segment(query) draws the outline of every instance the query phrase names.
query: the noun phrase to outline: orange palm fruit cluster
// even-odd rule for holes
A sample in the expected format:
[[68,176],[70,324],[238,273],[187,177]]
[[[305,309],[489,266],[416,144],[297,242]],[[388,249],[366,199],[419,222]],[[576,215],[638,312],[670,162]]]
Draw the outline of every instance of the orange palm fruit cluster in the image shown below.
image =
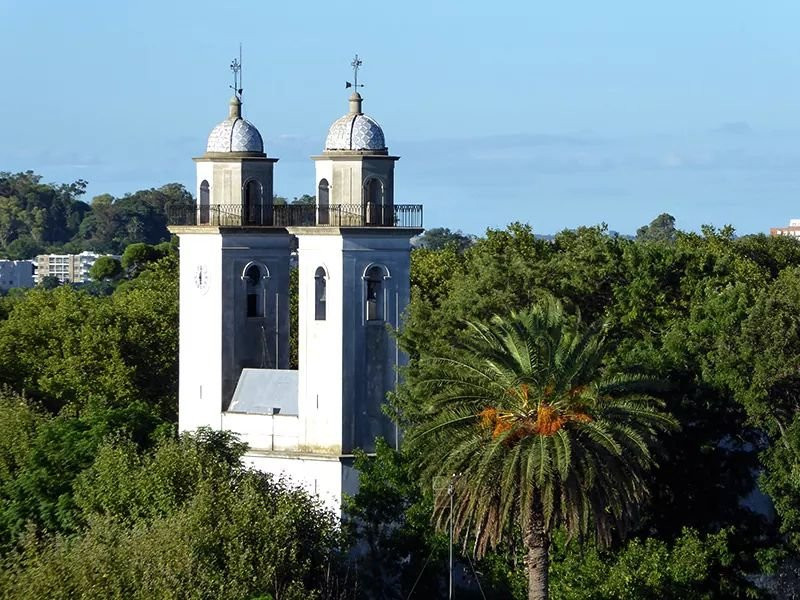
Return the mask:
[[[555,406],[541,402],[537,408],[535,420],[532,416],[517,416],[510,412],[499,411],[494,407],[487,407],[478,414],[480,425],[483,429],[491,431],[493,437],[495,438],[513,429],[514,433],[506,438],[506,443],[512,443],[530,435],[553,436],[568,422],[574,422],[587,423],[592,421],[591,416],[582,411],[562,413]],[[527,397],[527,388],[521,391],[523,395]]]

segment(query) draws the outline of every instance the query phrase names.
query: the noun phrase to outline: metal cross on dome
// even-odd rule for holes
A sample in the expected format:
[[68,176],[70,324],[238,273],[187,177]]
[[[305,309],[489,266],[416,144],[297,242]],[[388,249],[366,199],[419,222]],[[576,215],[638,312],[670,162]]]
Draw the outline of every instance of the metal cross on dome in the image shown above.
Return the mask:
[[241,85],[242,55],[242,48],[240,43],[239,54],[239,59],[234,58],[230,65],[230,68],[233,74],[234,82],[231,87],[240,101],[243,90]]
[[363,62],[356,54],[351,64],[353,68],[354,72],[354,82],[346,82],[346,88],[354,87],[356,92],[358,87],[364,87],[364,84],[358,84],[358,71]]

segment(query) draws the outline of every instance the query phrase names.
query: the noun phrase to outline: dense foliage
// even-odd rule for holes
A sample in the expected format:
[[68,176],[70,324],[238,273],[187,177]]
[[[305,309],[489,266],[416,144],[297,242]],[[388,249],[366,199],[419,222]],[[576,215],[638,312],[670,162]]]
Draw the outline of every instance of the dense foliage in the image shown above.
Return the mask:
[[579,320],[571,319],[558,301],[548,298],[506,318],[496,316],[487,324],[469,322],[467,338],[448,353],[427,358],[429,374],[407,390],[425,390],[405,402],[416,402],[418,409],[402,422],[407,436],[405,449],[418,468],[423,485],[434,485],[437,479],[448,481],[448,486],[436,492],[434,517],[440,529],[449,526],[458,539],[474,539],[475,556],[482,559],[488,547],[497,548],[521,529],[531,598],[547,599],[549,551],[552,536],[560,526],[579,538],[590,537],[605,545],[636,522],[639,506],[648,494],[643,475],[654,465],[659,434],[678,427],[656,399],[643,392],[650,382],[634,374],[605,378],[599,369],[607,349],[601,334],[586,331]]
[[110,294],[95,294],[92,289],[63,286],[50,290],[39,288],[0,299],[0,483],[0,598],[21,598],[345,598],[346,569],[339,568],[341,542],[333,516],[301,490],[243,467],[239,459],[245,448],[228,434],[203,431],[176,438],[178,309],[177,256],[174,246],[138,246],[126,253],[126,276],[111,283]]
[[[104,281],[86,288],[44,286],[0,298],[0,597],[183,598],[192,589],[197,597],[335,597],[392,598],[441,597],[446,594],[447,540],[431,526],[435,494],[431,482],[423,485],[415,458],[380,444],[377,457],[358,456],[362,488],[348,506],[363,555],[345,567],[337,561],[339,540],[329,516],[299,491],[239,467],[236,441],[211,435],[180,438],[175,434],[177,402],[177,248],[165,241],[164,207],[191,199],[178,185],[117,198],[101,197],[90,205],[79,200],[85,184],[48,186],[32,173],[0,175],[0,254],[23,258],[45,249],[78,251],[85,248],[128,255],[118,265],[107,261],[97,272]],[[793,239],[759,236],[735,237],[733,230],[705,228],[700,234],[677,232],[669,215],[662,215],[630,240],[611,235],[601,226],[561,232],[550,240],[538,239],[529,227],[518,223],[476,239],[460,234],[412,251],[412,299],[399,340],[410,357],[404,390],[392,397],[390,413],[403,423],[423,416],[424,381],[436,366],[430,359],[468,340],[467,322],[481,323],[527,309],[545,297],[557,297],[570,317],[602,331],[609,348],[599,368],[604,378],[634,371],[666,384],[657,395],[682,428],[666,438],[658,468],[644,476],[651,495],[626,539],[615,529],[609,549],[557,530],[550,569],[551,597],[560,600],[760,598],[767,589],[780,598],[797,597],[800,544],[800,245]],[[524,598],[525,586],[521,532],[512,533],[477,562],[470,539],[455,552],[461,596],[479,596],[478,581],[489,598]]]
[[[300,600],[317,597],[324,591],[334,591],[339,544],[333,518],[305,493],[256,471],[245,469],[239,461],[243,448],[224,433],[200,431],[195,436],[185,435],[179,440],[164,438],[151,450],[141,454],[129,440],[108,441],[99,448],[93,463],[76,478],[74,493],[74,516],[80,535],[51,534],[27,528],[15,549],[8,553],[0,577],[0,587],[5,598],[123,599],[180,598],[253,598],[257,596]],[[0,406],[5,410],[10,400],[5,398]]]
[[[491,230],[462,254],[450,247],[439,251],[420,249],[412,252],[412,300],[400,341],[411,357],[404,392],[393,399],[395,417],[404,420],[417,417],[426,390],[420,385],[436,367],[427,357],[444,354],[467,335],[465,321],[486,322],[494,315],[523,309],[551,294],[589,323],[602,323],[611,348],[602,367],[608,375],[633,370],[669,384],[659,395],[683,428],[665,441],[666,460],[650,476],[651,497],[633,534],[634,539],[652,539],[671,548],[688,527],[703,539],[727,531],[728,561],[717,561],[717,581],[755,593],[741,574],[770,567],[757,561],[788,542],[790,554],[800,551],[794,533],[800,530],[796,509],[798,496],[796,440],[800,349],[799,246],[793,240],[760,236],[735,238],[732,230],[705,228],[700,235],[677,232],[672,240],[637,241],[609,235],[600,227],[561,232],[551,241],[537,239],[529,227],[516,224],[505,230]],[[706,597],[737,597],[721,584]],[[778,513],[778,522],[771,520],[771,499]]]
[[81,199],[86,187],[86,181],[79,180],[74,183],[57,185],[42,183],[41,176],[29,171],[15,174],[0,171],[0,257],[14,259],[27,259],[44,252],[65,252],[78,253],[86,249],[102,253],[120,254],[127,245],[138,242],[154,244],[169,240],[169,234],[166,228],[166,213],[169,207],[193,204],[193,197],[181,184],[171,183],[156,189],[142,190],[118,198],[105,194],[95,197],[89,205]]
[[448,246],[452,246],[456,250],[463,251],[470,247],[476,240],[475,235],[464,234],[460,230],[452,231],[448,228],[439,227],[428,229],[423,233],[412,240],[412,244],[418,248],[423,248],[431,250],[441,250]]
[[174,253],[146,269],[135,279],[121,282],[112,294],[99,296],[65,285],[52,290],[35,288],[22,295],[8,296],[0,300],[0,385],[25,398],[4,408],[18,407],[13,417],[0,419],[10,429],[1,436],[10,444],[5,455],[12,457],[0,476],[0,548],[15,544],[31,524],[46,531],[69,532],[77,530],[74,495],[75,478],[92,463],[99,447],[108,436],[124,436],[143,448],[151,445],[156,437],[173,428],[177,410],[177,257]]

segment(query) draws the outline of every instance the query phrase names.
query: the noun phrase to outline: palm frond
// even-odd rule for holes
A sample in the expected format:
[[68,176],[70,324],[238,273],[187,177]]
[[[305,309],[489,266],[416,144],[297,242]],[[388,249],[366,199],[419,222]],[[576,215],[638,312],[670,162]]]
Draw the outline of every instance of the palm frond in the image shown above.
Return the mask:
[[678,426],[674,418],[664,412],[663,402],[652,396],[657,382],[636,373],[604,378],[601,368],[606,347],[605,340],[569,318],[558,301],[549,298],[525,311],[491,319],[490,323],[465,323],[465,337],[453,345],[452,354],[422,355],[418,359],[423,375],[407,383],[407,391],[421,404],[407,435],[404,447],[428,485],[441,476],[453,480],[453,512],[450,516],[450,497],[439,489],[434,495],[434,523],[443,528],[451,517],[457,536],[474,536],[474,550],[478,556],[504,540],[517,526],[528,523],[534,511],[540,511],[547,531],[563,525],[572,536],[591,535],[602,543],[609,543],[614,535],[626,531],[647,496],[646,473],[654,464],[660,436]]

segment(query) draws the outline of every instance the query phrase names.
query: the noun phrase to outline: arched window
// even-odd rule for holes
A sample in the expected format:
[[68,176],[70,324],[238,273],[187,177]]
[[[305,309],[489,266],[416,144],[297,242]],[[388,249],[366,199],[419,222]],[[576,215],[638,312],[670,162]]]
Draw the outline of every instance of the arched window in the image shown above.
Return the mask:
[[252,264],[246,268],[243,276],[246,286],[246,314],[248,318],[258,318],[264,316],[264,294],[263,277],[264,275],[258,265]]
[[380,321],[384,320],[383,307],[383,284],[385,273],[384,269],[380,266],[374,265],[367,269],[364,276],[365,283],[366,305],[366,319],[369,321]]
[[243,208],[244,224],[251,225],[255,225],[262,224],[262,191],[260,183],[255,180],[251,180],[246,183],[244,191],[244,203]]
[[210,220],[210,201],[209,184],[207,180],[203,180],[200,185],[199,208],[199,224],[208,224]]
[[317,198],[318,210],[318,224],[329,224],[329,184],[327,179],[323,179],[319,181]]
[[375,178],[371,178],[365,183],[364,194],[366,217],[366,224],[371,225],[377,225],[383,223],[383,186],[381,181]]
[[324,267],[317,267],[315,274],[315,286],[314,290],[315,306],[315,320],[326,320],[326,273]]

